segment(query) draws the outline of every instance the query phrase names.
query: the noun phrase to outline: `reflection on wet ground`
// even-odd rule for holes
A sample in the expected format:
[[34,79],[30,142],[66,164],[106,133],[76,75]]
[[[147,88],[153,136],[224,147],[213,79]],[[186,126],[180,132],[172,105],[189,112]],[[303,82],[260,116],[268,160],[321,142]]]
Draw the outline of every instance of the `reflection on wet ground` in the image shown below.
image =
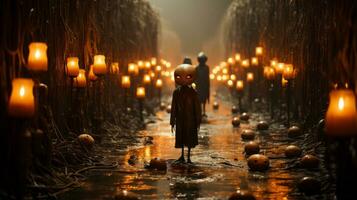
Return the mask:
[[[249,123],[243,123],[240,128],[234,129],[231,124],[231,105],[222,102],[218,111],[208,110],[208,123],[202,125],[199,137],[199,145],[192,151],[194,166],[172,166],[171,164],[180,154],[180,149],[174,149],[174,136],[170,133],[169,116],[166,112],[158,112],[156,123],[148,125],[147,129],[141,132],[141,136],[153,136],[153,145],[136,145],[124,152],[110,157],[121,163],[120,168],[128,171],[132,170],[134,173],[92,171],[87,181],[80,187],[63,195],[60,199],[112,199],[115,193],[122,190],[126,190],[136,193],[143,199],[227,199],[231,193],[239,189],[248,189],[259,199],[299,199],[303,198],[295,189],[296,180],[307,173],[298,169],[287,169],[287,163],[293,161],[284,158],[283,149],[289,144],[288,139],[278,131],[283,129],[276,126],[265,132],[261,132],[256,139],[261,145],[261,152],[271,158],[270,163],[271,168],[266,172],[252,172],[248,170],[244,150],[244,143],[240,135],[242,129],[249,128],[254,128],[257,121],[263,119],[262,115],[253,114]],[[144,163],[156,157],[168,160],[169,167],[166,172],[143,170]],[[128,160],[133,156],[137,157],[134,165],[129,165]]]

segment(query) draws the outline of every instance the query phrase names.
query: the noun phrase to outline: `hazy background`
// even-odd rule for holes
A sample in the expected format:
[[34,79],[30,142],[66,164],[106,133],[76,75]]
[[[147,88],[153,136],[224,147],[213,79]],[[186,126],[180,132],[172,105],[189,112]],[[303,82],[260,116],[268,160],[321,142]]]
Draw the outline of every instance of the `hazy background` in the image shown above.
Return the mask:
[[196,56],[200,51],[204,51],[208,55],[210,65],[216,64],[223,58],[224,52],[221,42],[220,31],[222,20],[229,5],[232,0],[149,0],[161,17],[162,29],[160,38],[160,52],[162,56],[172,61],[174,65],[181,63],[185,55],[190,56],[194,63],[196,63]]

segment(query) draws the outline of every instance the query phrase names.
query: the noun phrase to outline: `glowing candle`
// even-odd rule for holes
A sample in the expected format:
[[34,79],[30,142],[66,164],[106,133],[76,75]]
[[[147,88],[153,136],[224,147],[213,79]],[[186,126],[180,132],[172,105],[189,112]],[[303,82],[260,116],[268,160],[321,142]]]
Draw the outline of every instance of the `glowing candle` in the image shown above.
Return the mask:
[[73,77],[77,77],[79,73],[79,63],[78,63],[79,61],[78,57],[68,57],[67,59],[67,63],[66,72],[68,76]]
[[144,99],[145,97],[145,88],[143,87],[138,87],[136,91],[136,97],[139,99]]
[[115,62],[111,64],[111,73],[114,74],[118,74],[119,72],[119,63],[117,62]]
[[145,67],[144,62],[140,60],[141,61],[138,61],[137,65],[139,69],[143,69]]
[[79,72],[78,76],[74,79],[74,86],[80,88],[86,87],[86,78],[85,71],[84,69],[80,69]]
[[235,59],[236,61],[240,61],[241,59],[241,57],[239,53],[235,54]]
[[285,64],[283,63],[278,63],[277,65],[276,63],[275,69],[276,73],[281,74],[283,73],[285,66]]
[[294,72],[293,65],[289,64],[286,64],[284,68],[283,75],[284,79],[289,80],[294,79]]
[[94,58],[93,71],[95,75],[100,76],[98,75],[103,75],[107,73],[107,67],[105,61],[105,56],[103,55],[95,55]]
[[214,74],[210,74],[210,79],[213,80],[215,79],[215,75]]
[[257,66],[258,64],[258,58],[256,57],[252,57],[251,60],[252,65]]
[[12,81],[12,90],[9,101],[8,111],[10,116],[22,118],[26,118],[34,116],[35,110],[35,103],[34,99],[33,90],[34,83],[32,79],[18,78],[17,78]]
[[256,56],[261,56],[263,53],[263,47],[259,47],[261,46],[257,47],[256,46],[256,50],[255,53],[256,51]]
[[275,79],[275,69],[271,67],[269,67],[266,72],[266,75],[265,75],[268,80],[272,80]]
[[231,74],[230,77],[231,80],[235,81],[236,79],[236,75],[235,74]]
[[151,70],[151,63],[150,62],[146,62],[145,64],[145,68],[149,70],[150,68]]
[[143,83],[146,85],[150,84],[151,83],[151,79],[150,75],[144,75],[143,79]]
[[161,79],[157,79],[156,82],[155,86],[158,88],[161,88],[163,84],[162,80]]
[[250,72],[248,73],[247,74],[247,82],[251,83],[252,82],[254,81],[254,74]]
[[122,87],[125,88],[130,88],[131,83],[130,78],[130,76],[122,76],[121,83]]
[[228,80],[227,83],[228,87],[231,87],[229,88],[233,87],[234,82],[232,80]]
[[247,59],[243,60],[241,64],[244,68],[248,68],[250,65],[249,61],[250,60]]
[[162,69],[163,68],[159,65],[157,66],[156,67],[156,71],[160,72]]
[[93,65],[91,65],[90,68],[89,72],[88,77],[90,81],[96,81],[98,77],[94,74],[93,69]]
[[230,58],[227,59],[229,60],[227,60],[229,64],[232,64],[230,65],[234,64],[234,60],[231,56]]
[[242,92],[244,88],[244,84],[242,80],[238,80],[236,84],[236,88],[238,92]]
[[330,91],[330,101],[328,109],[326,114],[325,121],[326,119],[325,129],[327,134],[333,136],[353,136],[357,135],[357,118],[356,107],[355,96],[353,91],[348,89],[341,89],[337,90]]
[[277,64],[278,63],[276,59],[272,60],[271,61],[270,64],[271,62],[270,66],[275,68]]
[[128,73],[131,74],[135,74],[136,69],[136,65],[134,63],[130,63],[128,66]]
[[154,56],[152,59],[151,57],[151,65],[153,66],[157,65],[157,60]]
[[48,69],[47,49],[47,45],[46,43],[34,42],[32,43],[30,43],[29,48],[28,65],[28,69],[35,71],[47,71]]

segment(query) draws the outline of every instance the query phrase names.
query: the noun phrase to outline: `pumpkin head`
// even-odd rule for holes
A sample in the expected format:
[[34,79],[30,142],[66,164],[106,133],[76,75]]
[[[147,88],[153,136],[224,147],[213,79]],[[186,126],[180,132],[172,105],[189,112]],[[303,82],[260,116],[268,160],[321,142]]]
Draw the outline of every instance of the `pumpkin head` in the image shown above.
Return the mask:
[[195,78],[195,67],[191,66],[193,65],[185,64],[180,64],[175,70],[174,75],[175,79],[175,83],[182,86],[189,85],[190,85],[194,82]]

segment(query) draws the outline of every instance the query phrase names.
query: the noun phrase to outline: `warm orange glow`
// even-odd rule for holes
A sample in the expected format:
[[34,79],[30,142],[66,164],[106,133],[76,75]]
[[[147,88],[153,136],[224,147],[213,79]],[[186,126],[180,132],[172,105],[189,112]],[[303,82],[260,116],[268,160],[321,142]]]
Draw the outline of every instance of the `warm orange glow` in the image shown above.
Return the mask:
[[274,66],[276,73],[280,74],[284,74],[283,73],[285,66],[285,64],[283,63],[280,63],[276,64],[275,68]]
[[254,81],[254,74],[250,72],[248,73],[247,74],[247,82],[251,83],[252,82]]
[[67,59],[66,72],[68,76],[73,77],[77,77],[79,73],[79,61],[78,57],[68,57]]
[[132,63],[131,62],[128,66],[128,72],[129,74],[133,74],[133,75],[138,73],[138,66],[136,64]]
[[242,80],[238,80],[236,84],[236,88],[238,92],[239,92],[243,91],[244,87],[244,84]]
[[157,79],[156,82],[155,86],[158,88],[162,88],[163,83],[161,79]]
[[249,59],[244,59],[246,60],[243,60],[241,64],[244,68],[248,68],[250,66]]
[[215,79],[215,75],[214,74],[210,74],[210,79],[213,80]]
[[144,75],[143,79],[143,83],[146,84],[146,85],[151,83],[151,79],[150,75],[146,75],[148,74]]
[[236,61],[240,61],[241,60],[241,56],[238,52],[236,55],[235,53],[235,59]]
[[235,74],[231,74],[230,77],[231,80],[235,81],[236,79],[236,75]]
[[290,64],[286,64],[284,68],[283,75],[284,79],[288,80],[293,79],[294,79],[295,76],[294,73],[293,65]]
[[152,71],[150,73],[150,77],[153,78],[157,75]]
[[145,66],[143,61],[141,60],[139,61],[138,61],[137,65],[139,69],[143,69]]
[[233,58],[231,57],[227,59],[228,63],[232,65],[233,64],[235,63]]
[[151,62],[146,62],[145,64],[145,68],[148,70],[151,69]]
[[227,83],[227,84],[229,87],[233,87],[234,83],[232,80],[228,80]]
[[223,68],[222,73],[224,74],[228,74],[228,69],[227,68]]
[[259,64],[258,59],[257,57],[252,57],[251,60],[252,65],[257,66]]
[[166,62],[165,64],[166,68],[170,68],[171,67],[171,63],[170,62]]
[[325,120],[326,120],[325,128],[328,135],[335,136],[353,136],[357,135],[357,117],[356,108],[355,95],[353,91],[348,89],[341,89],[337,90],[330,91],[330,101]]
[[270,66],[275,68],[277,64],[278,63],[276,59],[272,60],[271,61],[270,64],[271,62]]
[[163,68],[159,65],[157,66],[156,67],[156,71],[160,72],[162,69]]
[[228,75],[222,75],[222,80],[225,81],[228,79]]
[[264,69],[264,75],[266,79],[271,80],[275,79],[275,69],[271,67],[266,67],[268,68]]
[[37,71],[47,71],[48,69],[47,49],[47,44],[45,43],[35,42],[31,42],[29,46],[28,66],[29,71],[30,70]]
[[255,53],[256,51],[256,56],[261,56],[263,53],[263,47],[259,47],[261,46],[257,47],[256,46],[256,50]]
[[288,83],[288,79],[287,81],[283,76],[281,81],[282,87],[286,87]]
[[151,65],[153,66],[157,65],[157,60],[154,56],[152,59],[151,57]]
[[138,99],[142,99],[145,98],[145,88],[143,87],[138,87],[136,91],[136,96]]
[[18,78],[17,78],[12,81],[12,91],[10,96],[8,109],[9,115],[15,117],[26,118],[34,116],[35,110],[35,104],[33,92],[34,83],[32,79]]
[[131,83],[130,78],[130,76],[122,76],[121,83],[122,87],[125,88],[130,88]]
[[220,75],[217,76],[217,81],[222,81],[222,76]]
[[111,73],[114,74],[118,74],[119,72],[119,63],[117,62],[115,62],[111,64]]
[[105,56],[103,55],[95,55],[94,58],[93,70],[94,74],[99,75],[103,75],[107,73],[107,67],[105,61]]
[[86,78],[85,71],[84,69],[80,69],[79,72],[78,76],[75,78],[74,79],[74,86],[80,88],[86,87]]
[[93,65],[91,65],[90,68],[89,72],[88,77],[90,81],[94,81],[97,80],[98,77],[94,74],[93,69]]
[[225,62],[221,62],[220,65],[220,67],[224,68],[228,66],[229,65]]

